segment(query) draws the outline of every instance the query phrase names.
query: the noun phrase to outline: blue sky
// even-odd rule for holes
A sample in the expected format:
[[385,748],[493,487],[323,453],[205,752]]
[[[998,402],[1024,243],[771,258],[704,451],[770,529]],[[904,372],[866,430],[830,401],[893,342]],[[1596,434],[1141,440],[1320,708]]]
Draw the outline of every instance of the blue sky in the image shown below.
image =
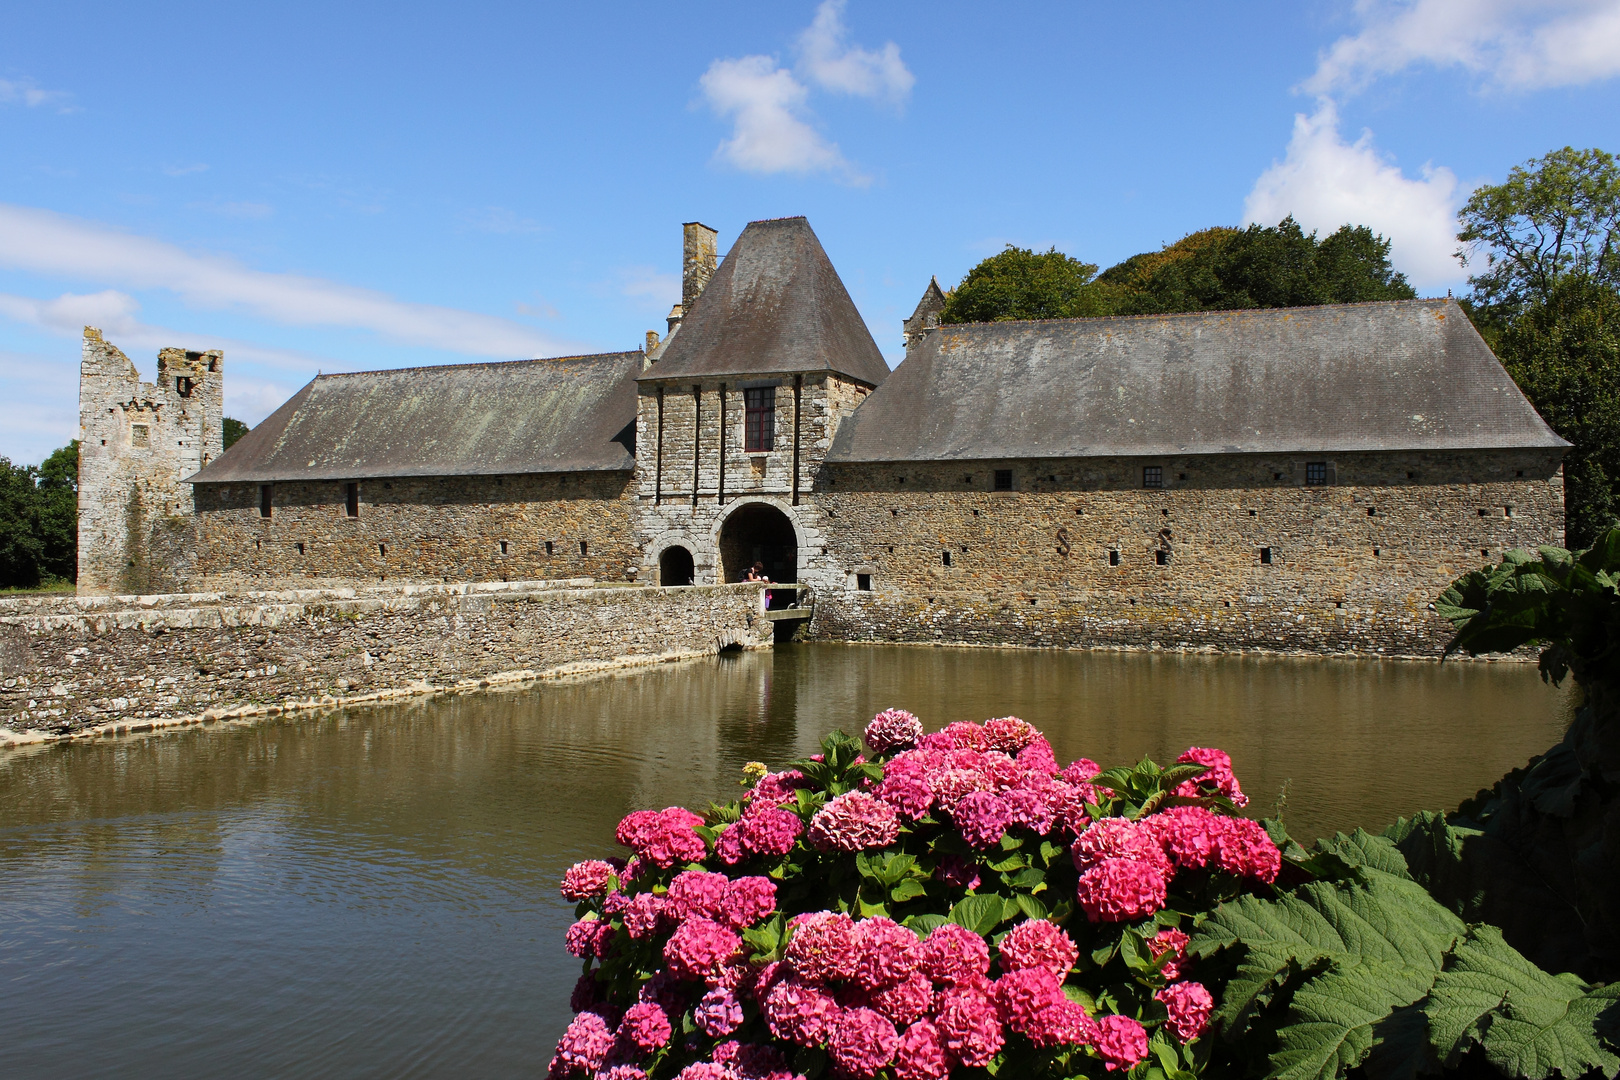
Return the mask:
[[680,222],[699,219],[720,230],[722,251],[749,219],[807,214],[892,365],[900,360],[899,325],[933,274],[947,287],[1003,244],[1059,249],[1104,266],[1210,225],[1295,216],[1312,228],[1365,223],[1393,238],[1396,263],[1428,295],[1465,284],[1451,255],[1454,210],[1476,184],[1501,180],[1514,165],[1565,144],[1620,150],[1620,0],[1297,0],[1285,3],[721,4],[104,4],[57,0],[9,7],[0,41],[0,390],[10,404],[0,425],[0,454],[32,463],[77,434],[78,328],[98,324],[149,376],[162,345],[225,349],[227,412],[255,423],[317,372],[636,348],[679,295]]

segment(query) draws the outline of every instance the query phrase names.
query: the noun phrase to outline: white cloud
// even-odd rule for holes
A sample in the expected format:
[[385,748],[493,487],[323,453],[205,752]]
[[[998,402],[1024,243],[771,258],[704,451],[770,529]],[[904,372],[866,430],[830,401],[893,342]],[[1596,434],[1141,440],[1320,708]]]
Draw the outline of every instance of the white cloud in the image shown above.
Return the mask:
[[898,106],[908,96],[916,79],[902,61],[898,45],[891,41],[876,51],[845,44],[847,31],[841,19],[846,0],[823,0],[811,24],[799,37],[800,69],[810,80],[823,88],[851,95],[887,100]]
[[656,267],[636,266],[622,270],[620,291],[624,296],[645,301],[650,307],[659,309],[660,313],[681,300],[682,292],[682,281],[679,275],[661,272]]
[[1357,0],[1355,10],[1362,27],[1358,33],[1341,38],[1320,55],[1318,69],[1301,87],[1316,94],[1359,89],[1381,75],[1394,74],[1412,66],[1461,67],[1505,89],[1522,90],[1583,84],[1620,74],[1620,0]]
[[836,145],[828,141],[808,122],[807,88],[771,57],[759,55],[715,60],[699,81],[714,112],[734,120],[733,136],[720,144],[717,155],[743,171],[767,174],[786,172],[833,172],[855,179],[855,171]]
[[75,280],[87,280],[113,289],[166,289],[195,307],[239,311],[287,325],[343,327],[371,331],[391,341],[483,356],[508,357],[554,354],[569,351],[569,346],[515,321],[481,313],[400,300],[383,293],[310,276],[254,270],[226,256],[193,253],[163,241],[120,232],[103,225],[32,208],[0,204],[0,266]]
[[[718,146],[717,157],[744,171],[758,173],[829,173],[858,186],[871,182],[815,126],[808,106],[809,88],[799,76],[769,55],[714,60],[699,82],[711,108],[719,115],[733,120],[733,135]],[[811,24],[797,38],[798,72],[810,83],[825,90],[887,102],[898,107],[909,93],[916,79],[901,60],[898,46],[891,41],[875,51],[846,43],[847,31],[841,19],[845,0],[823,0]]]
[[56,106],[58,112],[69,112],[78,111],[71,104],[71,95],[66,92],[40,89],[32,79],[23,78],[15,80],[0,79],[0,104],[20,104],[30,108],[50,105]]
[[1459,280],[1463,274],[1455,258],[1455,213],[1460,201],[1458,180],[1448,168],[1424,165],[1419,179],[1410,178],[1374,148],[1371,131],[1364,131],[1354,143],[1347,143],[1339,133],[1337,112],[1330,101],[1322,100],[1312,115],[1297,114],[1285,160],[1273,163],[1258,179],[1245,202],[1244,222],[1274,225],[1291,213],[1304,229],[1326,234],[1345,224],[1368,226],[1391,241],[1391,261],[1420,291],[1445,286]]

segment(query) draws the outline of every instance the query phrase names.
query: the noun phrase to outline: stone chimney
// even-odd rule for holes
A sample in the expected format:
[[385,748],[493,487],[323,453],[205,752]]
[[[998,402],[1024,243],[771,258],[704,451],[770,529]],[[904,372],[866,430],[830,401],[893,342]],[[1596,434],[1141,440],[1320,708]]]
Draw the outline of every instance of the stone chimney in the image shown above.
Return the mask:
[[711,279],[717,266],[717,231],[697,222],[689,222],[683,224],[683,290],[681,306],[683,314],[691,310],[693,304]]

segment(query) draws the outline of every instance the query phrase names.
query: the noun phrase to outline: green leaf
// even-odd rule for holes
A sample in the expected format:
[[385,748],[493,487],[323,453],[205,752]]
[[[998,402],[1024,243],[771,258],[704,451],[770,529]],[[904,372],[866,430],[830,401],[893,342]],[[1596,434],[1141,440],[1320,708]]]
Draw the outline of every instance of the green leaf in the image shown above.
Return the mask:
[[1015,902],[1024,915],[1030,919],[1045,919],[1049,913],[1047,907],[1039,898],[1023,893],[1014,895]]
[[1086,1008],[1089,1013],[1095,1013],[1097,1008],[1096,1002],[1092,995],[1084,988],[1076,985],[1066,983],[1061,986],[1064,993],[1068,1000],[1079,1003]]
[[1431,1046],[1448,1067],[1454,1066],[1472,1045],[1481,1046],[1488,1061],[1507,1076],[1544,1080],[1556,1071],[1569,1079],[1596,1070],[1611,1078],[1620,1072],[1620,1058],[1605,1048],[1595,1028],[1600,1014],[1620,1002],[1620,983],[1592,991],[1572,976],[1553,976],[1532,964],[1503,940],[1499,929],[1484,925],[1474,927],[1455,951],[1454,963],[1437,979],[1430,995],[1429,1015]]
[[907,878],[897,883],[890,891],[891,899],[896,903],[902,903],[926,894],[926,889],[922,882],[912,878]]
[[921,938],[925,938],[937,927],[949,921],[945,917],[935,914],[930,913],[912,915],[903,920],[903,925],[912,930]]
[[1004,911],[1003,899],[996,895],[974,895],[963,899],[951,909],[947,921],[958,924],[983,936],[988,936],[1003,919]]
[[1399,1007],[1412,1004],[1422,998],[1434,980],[1435,970],[1409,966],[1401,962],[1373,961],[1335,967],[1296,991],[1289,1010],[1288,1023],[1278,1030],[1278,1051],[1271,1056],[1272,1080],[1331,1080],[1360,1064],[1372,1048],[1374,1027]]

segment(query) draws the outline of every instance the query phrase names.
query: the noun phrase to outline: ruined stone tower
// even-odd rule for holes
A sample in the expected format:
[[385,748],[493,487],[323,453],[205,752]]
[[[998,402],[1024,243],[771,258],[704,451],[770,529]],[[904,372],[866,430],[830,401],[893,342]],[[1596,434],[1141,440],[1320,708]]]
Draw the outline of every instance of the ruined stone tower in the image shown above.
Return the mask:
[[191,486],[182,482],[222,453],[222,353],[166,348],[159,353],[157,383],[143,383],[133,363],[96,328],[86,326],[83,336],[80,389],[81,443],[79,465],[78,594],[99,595],[177,591],[185,584],[193,557],[194,504]]

